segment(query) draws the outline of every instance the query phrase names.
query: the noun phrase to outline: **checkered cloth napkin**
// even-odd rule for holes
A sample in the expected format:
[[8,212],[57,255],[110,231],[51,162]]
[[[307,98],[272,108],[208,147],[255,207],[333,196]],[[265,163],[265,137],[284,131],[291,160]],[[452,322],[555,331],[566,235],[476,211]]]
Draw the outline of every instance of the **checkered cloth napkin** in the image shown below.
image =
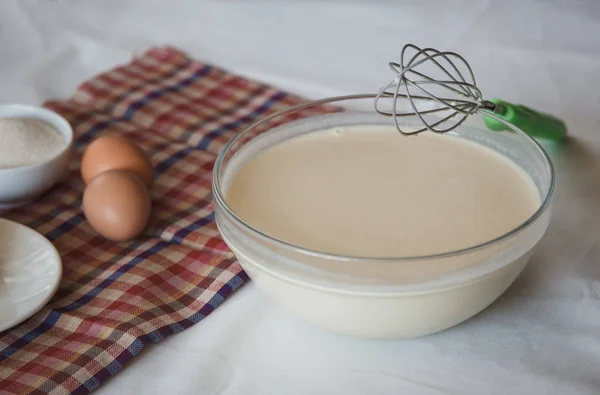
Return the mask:
[[[172,48],[156,48],[122,66],[84,83],[68,101],[50,101],[46,106],[68,118],[76,133],[75,152],[66,181],[29,206],[2,214],[42,233],[56,246],[63,260],[64,275],[57,293],[47,306],[24,323],[0,334],[0,393],[41,394],[88,393],[120,370],[146,345],[183,330],[202,320],[248,279],[220,237],[214,221],[211,193],[211,171],[218,152],[240,128],[265,115],[298,103],[302,100],[273,88],[189,59],[184,53]],[[78,172],[82,152],[91,140],[103,134],[121,134],[143,147],[155,164],[156,180],[153,190],[153,218],[145,234],[130,243],[115,243],[98,236],[87,223],[81,209],[84,185]]]

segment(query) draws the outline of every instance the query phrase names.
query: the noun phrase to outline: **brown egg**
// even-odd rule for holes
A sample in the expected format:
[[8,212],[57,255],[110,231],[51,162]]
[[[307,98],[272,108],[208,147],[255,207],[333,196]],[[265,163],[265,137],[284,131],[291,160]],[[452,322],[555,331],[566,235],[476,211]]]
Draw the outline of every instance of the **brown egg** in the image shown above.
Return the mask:
[[99,174],[105,171],[118,169],[131,171],[138,176],[149,190],[153,184],[154,170],[149,159],[142,149],[123,137],[117,136],[104,136],[93,141],[86,150],[83,156],[81,166],[81,173],[85,183],[87,184],[95,177]]
[[151,211],[151,202],[146,188],[140,179],[131,172],[120,170],[111,170],[102,173],[95,177],[86,187],[83,197],[83,211],[90,225],[99,233],[109,239],[116,241],[124,241],[133,239],[143,231],[148,222]]

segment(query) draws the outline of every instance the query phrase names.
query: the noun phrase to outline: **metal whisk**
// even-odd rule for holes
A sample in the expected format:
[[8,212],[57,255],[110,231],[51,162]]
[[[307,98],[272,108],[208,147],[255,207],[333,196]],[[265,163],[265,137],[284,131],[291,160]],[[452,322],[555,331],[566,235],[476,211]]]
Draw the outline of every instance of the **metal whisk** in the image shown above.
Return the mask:
[[[375,110],[380,114],[393,117],[397,128],[402,134],[415,134],[428,130],[437,133],[445,133],[454,129],[464,122],[468,116],[476,113],[482,108],[495,111],[497,105],[489,101],[484,100],[480,89],[477,87],[472,69],[464,58],[455,52],[444,52],[431,48],[422,49],[412,44],[407,44],[402,48],[400,63],[390,61],[389,65],[396,77],[381,89],[375,100]],[[425,127],[410,132],[401,129],[397,117],[408,117],[416,115],[422,122]],[[413,111],[407,112],[398,112],[398,97],[407,98]],[[435,78],[423,71],[423,66],[429,66],[435,71],[440,72],[440,78]],[[392,110],[383,110],[381,98],[387,98],[392,100]],[[436,101],[440,106],[432,109],[423,108],[424,101]],[[427,114],[443,113],[433,121],[427,119]],[[414,54],[409,57],[408,50],[413,50]]]
[[[458,53],[428,48],[422,49],[412,43],[402,47],[400,63],[390,61],[389,66],[396,76],[380,90],[374,101],[375,110],[380,114],[392,117],[399,132],[405,135],[413,135],[429,130],[436,133],[446,133],[460,126],[467,118],[481,110],[485,112],[484,120],[488,128],[496,131],[509,129],[506,123],[514,125],[534,137],[556,140],[563,140],[567,134],[567,128],[563,121],[548,114],[538,112],[522,105],[517,105],[496,99],[486,100],[477,86],[473,72],[467,61]],[[404,130],[399,126],[398,117],[417,117],[425,127],[415,130]],[[412,110],[407,112],[398,112],[399,103],[398,98],[407,98]],[[391,111],[384,108],[384,99],[391,99]],[[438,79],[426,72],[427,67],[439,75]],[[432,102],[437,104],[437,108],[430,108]],[[406,54],[410,51],[414,52],[412,56]]]

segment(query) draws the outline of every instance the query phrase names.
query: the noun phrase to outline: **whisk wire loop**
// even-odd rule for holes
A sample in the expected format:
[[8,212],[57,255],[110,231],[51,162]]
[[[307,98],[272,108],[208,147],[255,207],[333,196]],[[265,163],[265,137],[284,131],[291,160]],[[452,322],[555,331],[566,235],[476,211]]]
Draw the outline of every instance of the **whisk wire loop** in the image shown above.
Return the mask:
[[[407,44],[402,48],[400,62],[390,62],[389,66],[395,75],[393,79],[381,88],[374,102],[375,110],[380,114],[393,117],[396,128],[403,134],[417,134],[427,130],[437,133],[446,133],[454,129],[464,122],[468,116],[474,114],[481,108],[490,108],[490,104],[484,100],[481,90],[477,87],[474,74],[470,66],[462,56],[454,52],[443,52],[430,47],[422,49],[413,44]],[[419,118],[424,127],[413,131],[404,131],[400,125],[398,117],[412,117]],[[442,78],[436,78],[423,70],[416,69],[427,65],[441,73]],[[412,111],[399,112],[399,98],[407,100]],[[391,100],[391,110],[383,109],[383,99]],[[427,103],[437,102],[438,108],[427,108]],[[446,95],[440,95],[433,89],[442,90]],[[408,57],[408,50],[416,51],[413,55]],[[427,119],[432,115],[437,116],[432,119]],[[462,66],[463,72],[458,66]]]

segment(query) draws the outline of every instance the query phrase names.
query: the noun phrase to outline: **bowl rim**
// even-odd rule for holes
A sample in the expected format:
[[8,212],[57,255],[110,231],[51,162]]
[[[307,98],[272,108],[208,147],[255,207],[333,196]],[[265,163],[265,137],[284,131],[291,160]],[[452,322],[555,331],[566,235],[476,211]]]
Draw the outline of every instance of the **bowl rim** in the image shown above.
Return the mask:
[[[61,157],[72,149],[74,138],[74,133],[71,125],[63,116],[56,112],[47,108],[33,105],[15,104],[0,104],[0,120],[15,118],[39,120],[48,124],[64,136],[66,141],[65,145],[61,150],[51,157],[41,162],[35,163],[29,165],[3,168],[0,168],[0,175],[14,175],[25,172],[42,168]],[[2,114],[2,110],[7,110],[8,114]],[[34,115],[40,115],[44,118],[39,118]],[[14,114],[9,113],[14,112]]]
[[433,254],[395,257],[376,257],[336,254],[314,250],[287,242],[267,234],[253,227],[236,214],[234,210],[227,204],[221,185],[221,178],[219,174],[225,157],[233,145],[247,133],[262,123],[285,114],[317,105],[350,100],[375,98],[377,94],[366,93],[330,97],[311,101],[286,108],[264,117],[245,127],[226,143],[218,155],[213,168],[211,184],[214,198],[219,206],[240,225],[259,238],[302,254],[327,259],[349,262],[360,262],[364,261],[383,262],[418,261],[439,259],[466,254],[497,244],[523,231],[535,222],[544,213],[551,203],[555,188],[555,172],[550,158],[541,145],[533,138],[517,127],[496,116],[490,111],[482,110],[485,114],[501,122],[514,131],[525,137],[529,143],[533,144],[543,158],[550,176],[550,183],[546,194],[537,210],[525,221],[513,229],[495,238],[476,245],[451,251]]

